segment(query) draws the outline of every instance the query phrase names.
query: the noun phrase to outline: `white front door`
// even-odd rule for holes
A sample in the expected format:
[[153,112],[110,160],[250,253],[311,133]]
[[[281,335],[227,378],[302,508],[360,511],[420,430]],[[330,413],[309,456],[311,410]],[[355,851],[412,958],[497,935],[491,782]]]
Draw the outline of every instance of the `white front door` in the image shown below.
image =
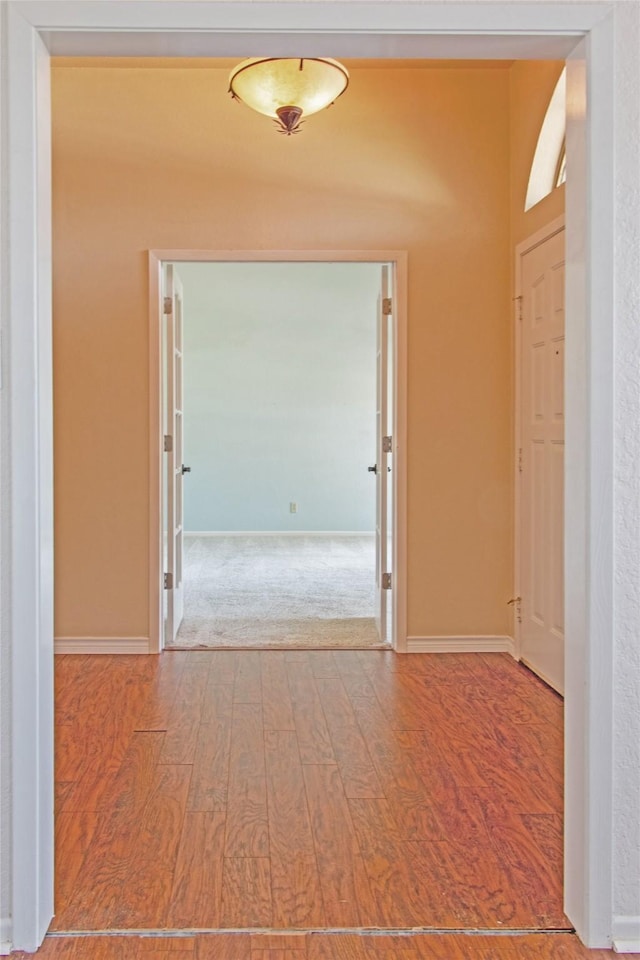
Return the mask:
[[564,691],[564,488],[564,351],[565,319],[564,308],[565,272],[564,233],[563,229],[524,254],[521,259],[520,382],[520,448],[518,452],[520,493],[518,544],[520,577],[520,656],[525,663],[560,693]]
[[173,265],[167,263],[164,268],[163,300],[164,322],[165,409],[164,413],[165,499],[164,593],[167,601],[163,604],[165,620],[164,641],[168,645],[174,642],[183,617],[184,602],[183,571],[183,357],[183,292],[181,282]]
[[392,304],[389,266],[383,265],[381,273],[381,287],[378,302],[377,332],[376,421],[376,463],[374,468],[376,480],[376,583],[378,599],[376,613],[376,625],[381,642],[386,643],[390,638],[389,622],[391,607],[390,597],[391,585],[391,562],[392,552],[389,548],[391,485],[388,480],[391,467],[391,451],[389,447],[391,435],[391,409],[390,398],[392,387],[392,376],[390,371],[392,326]]

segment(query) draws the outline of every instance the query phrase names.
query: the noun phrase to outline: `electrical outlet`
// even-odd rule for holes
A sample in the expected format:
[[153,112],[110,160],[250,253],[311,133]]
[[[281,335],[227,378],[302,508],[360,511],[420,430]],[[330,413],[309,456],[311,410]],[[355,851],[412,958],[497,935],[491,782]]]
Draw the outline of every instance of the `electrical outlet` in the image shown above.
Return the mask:
[[298,511],[298,507],[297,502],[290,502],[289,508],[291,514],[296,514]]

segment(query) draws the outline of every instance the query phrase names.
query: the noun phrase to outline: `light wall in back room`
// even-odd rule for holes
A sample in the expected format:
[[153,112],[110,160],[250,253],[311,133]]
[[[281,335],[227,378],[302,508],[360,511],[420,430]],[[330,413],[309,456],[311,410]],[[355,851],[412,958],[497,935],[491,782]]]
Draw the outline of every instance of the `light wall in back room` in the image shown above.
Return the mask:
[[[379,264],[300,263],[182,263],[178,271],[184,287],[184,457],[192,472],[185,479],[185,531],[373,531],[375,524],[375,482],[366,467],[375,461],[376,337],[377,295],[381,286]],[[297,503],[297,513],[290,512],[290,502]]]

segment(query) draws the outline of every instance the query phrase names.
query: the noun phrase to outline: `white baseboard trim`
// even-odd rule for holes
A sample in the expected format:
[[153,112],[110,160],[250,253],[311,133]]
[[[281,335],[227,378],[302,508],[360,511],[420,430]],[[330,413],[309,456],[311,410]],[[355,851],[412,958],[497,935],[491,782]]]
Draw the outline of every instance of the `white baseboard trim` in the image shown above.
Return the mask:
[[429,637],[407,637],[407,653],[467,653],[506,652],[515,658],[515,644],[513,638],[506,636],[433,636]]
[[329,537],[333,538],[346,537],[375,537],[375,531],[318,531],[289,530],[285,531],[185,531],[184,538],[207,537]]
[[2,917],[0,920],[0,956],[9,955],[12,951],[12,921],[10,917]]
[[616,953],[640,954],[640,915],[638,916],[614,916],[613,920],[612,929],[613,948]]
[[74,638],[68,637],[59,637],[54,639],[54,654],[148,654],[150,645],[148,637],[118,637],[114,638],[102,637]]

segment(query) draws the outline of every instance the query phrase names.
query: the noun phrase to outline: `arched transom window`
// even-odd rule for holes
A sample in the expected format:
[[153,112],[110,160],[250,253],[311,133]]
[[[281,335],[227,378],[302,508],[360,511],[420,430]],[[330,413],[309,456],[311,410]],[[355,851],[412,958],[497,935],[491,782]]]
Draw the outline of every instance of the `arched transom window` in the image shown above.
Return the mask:
[[563,69],[552,95],[539,135],[529,178],[525,204],[525,211],[531,208],[566,180],[565,130],[566,126],[566,70]]

